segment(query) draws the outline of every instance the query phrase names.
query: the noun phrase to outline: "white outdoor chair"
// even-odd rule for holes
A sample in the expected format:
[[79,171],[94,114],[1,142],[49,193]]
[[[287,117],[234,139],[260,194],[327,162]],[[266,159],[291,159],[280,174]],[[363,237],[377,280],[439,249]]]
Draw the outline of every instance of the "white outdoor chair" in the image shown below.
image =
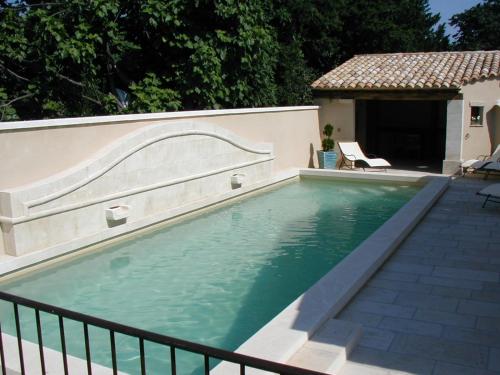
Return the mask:
[[497,203],[500,203],[500,183],[496,183],[491,185],[490,185],[483,189],[478,192],[477,195],[483,196],[487,197],[486,198],[482,206],[484,208],[487,202],[489,201]]
[[478,156],[478,159],[474,159],[468,160],[462,163],[461,167],[464,174],[468,172],[474,172],[483,170],[486,166],[493,162],[500,162],[500,143],[496,148],[494,152],[490,156],[484,155]]
[[385,169],[392,166],[387,160],[380,158],[369,158],[364,154],[359,145],[358,142],[338,142],[339,147],[342,155],[342,159],[339,168],[345,165],[350,168],[354,168],[356,160],[363,162],[363,170],[365,170],[365,164],[371,168],[381,168]]

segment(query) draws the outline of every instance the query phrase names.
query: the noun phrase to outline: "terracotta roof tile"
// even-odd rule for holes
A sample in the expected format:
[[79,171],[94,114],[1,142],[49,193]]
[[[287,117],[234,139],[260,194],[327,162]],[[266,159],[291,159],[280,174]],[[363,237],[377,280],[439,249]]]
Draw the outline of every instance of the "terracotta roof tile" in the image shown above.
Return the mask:
[[458,89],[463,85],[480,79],[500,77],[500,51],[465,51],[461,52],[436,52],[357,55],[318,79],[311,86],[316,89],[413,89],[426,88],[447,89]]

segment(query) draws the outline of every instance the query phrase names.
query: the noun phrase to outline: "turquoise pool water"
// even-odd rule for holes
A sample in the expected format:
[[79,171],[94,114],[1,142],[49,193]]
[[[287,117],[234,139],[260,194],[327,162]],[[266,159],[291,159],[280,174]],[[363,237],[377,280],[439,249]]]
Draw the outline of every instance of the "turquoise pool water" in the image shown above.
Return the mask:
[[[304,179],[236,202],[181,222],[83,256],[78,257],[2,283],[0,287],[4,291],[133,326],[222,348],[234,350],[333,267],[407,202],[420,188],[413,186]],[[119,369],[133,374],[140,372],[138,340],[117,335]],[[111,367],[108,333],[95,328],[90,330],[93,361]],[[153,373],[169,373],[168,348],[146,343],[147,368]],[[69,353],[84,358],[83,327],[68,320],[65,324]],[[42,313],[44,344],[56,349],[60,348],[56,319]],[[35,343],[34,312],[21,307],[23,337]],[[203,362],[200,356],[184,353],[177,359],[184,368],[179,374],[194,373]],[[14,330],[12,307],[1,304],[2,329],[12,334]]]

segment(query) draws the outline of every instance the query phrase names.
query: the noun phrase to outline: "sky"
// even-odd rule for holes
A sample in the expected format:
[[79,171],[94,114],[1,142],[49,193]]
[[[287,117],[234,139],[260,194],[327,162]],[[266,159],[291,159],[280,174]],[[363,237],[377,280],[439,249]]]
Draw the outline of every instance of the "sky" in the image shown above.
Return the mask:
[[448,23],[449,18],[455,14],[460,13],[482,2],[481,0],[429,0],[429,2],[432,13],[440,13],[441,17],[441,22],[446,23],[446,33],[451,36],[457,31],[451,27]]

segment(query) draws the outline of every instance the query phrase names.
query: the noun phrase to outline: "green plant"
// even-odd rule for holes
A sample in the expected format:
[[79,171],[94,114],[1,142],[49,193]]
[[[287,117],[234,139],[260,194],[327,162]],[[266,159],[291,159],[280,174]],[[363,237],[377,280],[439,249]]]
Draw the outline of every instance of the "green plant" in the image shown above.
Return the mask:
[[335,143],[334,139],[331,138],[334,129],[332,125],[328,123],[329,124],[326,124],[323,130],[323,134],[325,137],[322,141],[322,148],[324,152],[332,151],[334,149]]

